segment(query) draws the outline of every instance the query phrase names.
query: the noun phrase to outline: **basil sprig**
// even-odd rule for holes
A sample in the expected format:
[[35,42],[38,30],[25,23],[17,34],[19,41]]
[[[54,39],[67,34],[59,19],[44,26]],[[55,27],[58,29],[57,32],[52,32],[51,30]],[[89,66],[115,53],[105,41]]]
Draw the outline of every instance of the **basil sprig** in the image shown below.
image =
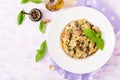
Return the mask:
[[35,61],[37,62],[43,58],[45,54],[47,47],[47,45],[46,40],[41,44],[40,49],[37,50],[37,53],[35,57]]
[[46,27],[46,23],[45,25],[44,21],[41,21],[39,27],[40,32],[45,33]]
[[95,31],[90,29],[84,29],[83,32],[87,37],[92,39],[93,42],[95,42],[97,47],[101,50],[103,50],[104,46],[104,41],[101,37],[101,32],[95,33]]
[[45,0],[22,0],[21,3],[22,4],[29,3],[27,2],[32,2],[36,4],[41,3]]
[[25,18],[25,14],[22,14],[22,11],[25,11],[23,10],[21,11],[20,12],[17,17],[18,26],[19,25],[21,25]]

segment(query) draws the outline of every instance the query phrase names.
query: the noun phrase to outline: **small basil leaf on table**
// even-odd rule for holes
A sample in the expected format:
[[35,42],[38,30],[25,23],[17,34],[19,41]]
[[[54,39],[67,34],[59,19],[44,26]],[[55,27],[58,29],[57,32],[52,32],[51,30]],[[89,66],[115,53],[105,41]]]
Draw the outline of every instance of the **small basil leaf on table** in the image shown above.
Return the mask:
[[37,50],[37,55],[36,53],[35,61],[37,62],[43,58],[45,54],[45,52],[44,51],[40,49],[41,50]]
[[21,25],[25,18],[25,14],[20,13],[23,11],[23,10],[18,14],[17,19],[18,25]]
[[46,39],[45,42],[44,40],[40,46],[40,49],[37,50],[37,53],[35,57],[35,61],[37,62],[43,58],[45,54],[47,47]]
[[97,35],[96,34],[93,30],[89,29],[84,29],[83,32],[88,38],[93,38]]
[[46,23],[45,25],[44,21],[41,21],[39,27],[40,32],[45,33],[46,27]]
[[40,48],[45,51],[47,47],[47,45],[46,40],[41,44]]
[[30,2],[29,0],[22,0],[21,3],[22,4],[24,4]]

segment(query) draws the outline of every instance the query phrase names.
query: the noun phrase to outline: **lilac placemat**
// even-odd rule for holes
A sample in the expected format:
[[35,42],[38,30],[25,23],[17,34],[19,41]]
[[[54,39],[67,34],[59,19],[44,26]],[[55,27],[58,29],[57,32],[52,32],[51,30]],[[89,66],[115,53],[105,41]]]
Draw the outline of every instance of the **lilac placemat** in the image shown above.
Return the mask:
[[[113,26],[115,34],[117,34],[117,33],[120,29],[119,25],[120,25],[119,21],[120,23],[120,17],[116,14],[114,12],[114,10],[113,10],[103,2],[100,0],[77,0],[77,4],[74,6],[84,6],[94,8],[103,13],[109,20]],[[65,80],[66,79],[73,80],[89,80],[91,75],[92,75],[98,71],[96,71],[91,73],[83,74],[75,74],[67,71],[61,68],[51,59],[50,60],[51,64],[55,67],[57,72],[61,75],[64,75]],[[109,69],[106,69],[108,65],[109,67],[109,62],[105,64],[101,69],[105,70],[103,71],[107,70]],[[119,56],[119,51],[120,50],[116,49],[114,51],[115,56]],[[115,38],[118,39],[118,37]]]

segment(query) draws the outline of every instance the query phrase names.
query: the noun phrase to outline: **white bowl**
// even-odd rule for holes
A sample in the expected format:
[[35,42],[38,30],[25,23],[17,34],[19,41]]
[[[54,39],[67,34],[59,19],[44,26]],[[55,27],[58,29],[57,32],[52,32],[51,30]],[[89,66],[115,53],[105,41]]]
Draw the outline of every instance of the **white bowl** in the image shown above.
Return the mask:
[[[114,47],[115,40],[114,33],[113,29],[110,23],[106,17],[103,14],[96,10],[91,8],[85,7],[79,6],[81,7],[74,7],[64,11],[57,16],[56,17],[52,22],[51,24],[51,28],[49,32],[48,33],[47,41],[48,47],[49,52],[52,58],[56,63],[58,65],[65,70],[70,71],[68,72],[79,73],[88,73],[96,70],[103,66],[109,59],[112,54]],[[68,56],[62,49],[60,43],[60,35],[65,26],[65,25],[74,20],[82,19],[83,18],[84,18],[88,20],[91,23],[98,26],[102,32],[102,38],[103,38],[105,43],[103,51],[99,50],[93,55],[87,58],[83,59],[74,59]]]

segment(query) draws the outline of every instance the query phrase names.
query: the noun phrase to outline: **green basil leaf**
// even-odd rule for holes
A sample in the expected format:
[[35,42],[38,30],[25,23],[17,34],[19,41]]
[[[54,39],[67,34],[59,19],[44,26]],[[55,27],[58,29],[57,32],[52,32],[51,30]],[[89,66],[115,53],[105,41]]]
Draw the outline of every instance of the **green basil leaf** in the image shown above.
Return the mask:
[[98,38],[98,40],[96,42],[97,47],[102,50],[103,50],[104,46],[104,40],[100,38]]
[[31,0],[31,2],[38,4],[39,3],[43,2],[43,0]]
[[83,32],[88,38],[93,38],[97,35],[96,34],[93,30],[89,29],[84,29]]
[[94,32],[94,30],[88,29],[84,29],[83,32],[87,37],[92,39],[92,41],[96,43],[97,47],[101,50],[103,50],[104,46],[104,41],[101,37],[101,31],[97,33]]
[[40,49],[41,50],[37,50],[37,55],[36,53],[35,61],[37,62],[43,58],[45,54],[45,52],[44,51]]
[[43,58],[45,54],[47,48],[47,44],[45,39],[44,43],[43,41],[41,45],[40,44],[40,49],[37,50],[37,55],[36,53],[35,61],[37,62]]
[[96,36],[96,37],[101,38],[101,31],[97,33]]
[[44,51],[46,51],[47,47],[47,45],[46,40],[41,44],[40,48]]
[[101,32],[102,31],[98,32],[94,38],[92,38],[93,42],[97,42],[100,37],[101,39]]
[[46,28],[46,24],[42,21],[41,20],[39,27],[40,31],[43,33],[45,33]]
[[92,41],[96,43],[97,42],[99,38],[95,37],[96,38],[92,38]]
[[[25,14],[22,14],[21,11],[18,15],[17,19],[18,25],[21,25],[25,18]],[[22,9],[22,11],[23,11],[23,10]]]
[[29,0],[22,0],[21,3],[22,4],[24,4],[30,2]]

